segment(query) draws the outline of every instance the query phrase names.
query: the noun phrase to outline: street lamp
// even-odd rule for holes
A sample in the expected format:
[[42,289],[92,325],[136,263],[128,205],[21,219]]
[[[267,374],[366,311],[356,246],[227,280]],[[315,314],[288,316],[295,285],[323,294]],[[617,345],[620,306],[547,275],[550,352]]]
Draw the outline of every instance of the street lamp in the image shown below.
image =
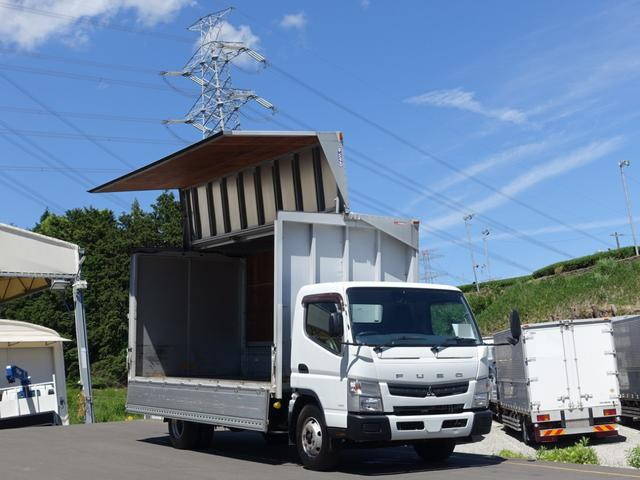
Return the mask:
[[639,250],[636,238],[635,226],[633,220],[629,190],[624,172],[624,168],[630,166],[630,161],[624,160],[618,163],[620,170],[621,178],[626,202],[626,206],[629,222],[631,229],[632,237],[636,256],[640,255],[639,254]]
[[469,223],[473,218],[475,214],[469,214],[465,216],[464,215],[463,219],[465,223],[465,226],[469,248],[474,280],[477,292],[480,292],[477,274],[477,266],[475,260],[471,238],[470,228]]

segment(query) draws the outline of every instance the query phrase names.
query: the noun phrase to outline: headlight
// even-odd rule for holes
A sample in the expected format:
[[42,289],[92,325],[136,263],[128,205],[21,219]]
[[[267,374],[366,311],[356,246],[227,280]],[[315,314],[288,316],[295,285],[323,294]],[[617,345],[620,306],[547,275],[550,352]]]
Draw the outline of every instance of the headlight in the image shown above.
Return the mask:
[[360,380],[350,379],[348,382],[349,386],[348,407],[348,411],[359,412],[382,412],[383,410],[382,402],[379,385],[377,382],[364,381]]
[[475,391],[471,408],[487,408],[489,404],[489,400],[490,384],[488,377],[484,377],[476,381]]

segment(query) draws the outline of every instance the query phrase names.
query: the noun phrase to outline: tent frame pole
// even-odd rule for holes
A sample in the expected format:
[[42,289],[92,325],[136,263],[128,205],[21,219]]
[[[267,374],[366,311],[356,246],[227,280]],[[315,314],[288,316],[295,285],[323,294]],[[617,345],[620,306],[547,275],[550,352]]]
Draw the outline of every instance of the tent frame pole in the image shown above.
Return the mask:
[[80,279],[80,270],[73,285],[74,308],[78,359],[80,375],[80,379],[82,384],[82,394],[84,398],[85,414],[85,424],[91,424],[95,422],[93,406],[92,386],[86,321],[83,290],[87,288],[87,281]]

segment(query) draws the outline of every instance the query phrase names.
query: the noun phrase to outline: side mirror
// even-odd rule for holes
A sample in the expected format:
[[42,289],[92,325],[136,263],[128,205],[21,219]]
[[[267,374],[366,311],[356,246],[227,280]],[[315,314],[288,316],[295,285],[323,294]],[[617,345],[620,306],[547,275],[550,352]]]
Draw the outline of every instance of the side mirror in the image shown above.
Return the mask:
[[513,345],[517,344],[520,339],[522,331],[520,318],[518,310],[512,310],[509,320],[510,322],[510,333],[511,337],[508,342]]
[[343,322],[343,316],[341,312],[334,312],[330,314],[329,325],[329,335],[332,337],[342,337],[344,333]]

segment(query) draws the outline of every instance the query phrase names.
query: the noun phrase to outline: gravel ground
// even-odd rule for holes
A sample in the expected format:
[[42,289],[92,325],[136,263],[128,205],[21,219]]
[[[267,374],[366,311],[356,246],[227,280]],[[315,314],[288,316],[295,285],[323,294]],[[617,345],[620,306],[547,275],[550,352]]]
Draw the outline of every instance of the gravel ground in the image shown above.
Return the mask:
[[[592,439],[590,443],[596,451],[601,465],[616,467],[628,467],[626,460],[626,454],[629,449],[640,444],[640,427],[634,428],[619,425],[620,436],[607,439]],[[535,457],[535,449],[526,445],[519,440],[516,434],[512,434],[501,424],[494,422],[491,433],[481,442],[456,446],[456,452],[465,453],[488,454],[497,455],[501,450],[505,449],[531,457]],[[568,446],[574,442],[570,441],[559,444],[558,446]],[[554,446],[550,443],[549,447]]]

